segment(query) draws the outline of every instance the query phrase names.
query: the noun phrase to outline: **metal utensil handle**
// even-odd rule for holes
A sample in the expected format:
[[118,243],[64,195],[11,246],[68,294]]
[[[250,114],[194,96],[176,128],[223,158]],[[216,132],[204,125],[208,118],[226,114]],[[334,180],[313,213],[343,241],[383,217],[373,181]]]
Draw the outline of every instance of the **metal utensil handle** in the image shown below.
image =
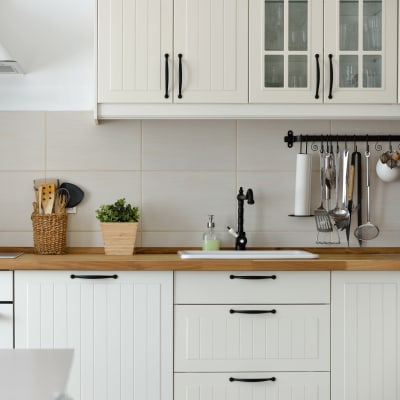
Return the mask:
[[355,154],[353,153],[350,167],[349,176],[348,191],[347,195],[347,199],[349,202],[352,201],[353,197],[354,188],[355,168]]
[[366,161],[366,180],[367,200],[367,222],[370,222],[370,187],[369,168],[369,158],[370,156],[369,147],[365,153]]
[[346,205],[347,196],[347,192],[348,168],[348,159],[349,151],[345,148],[343,155],[343,163],[342,172],[343,170],[342,176],[343,180],[342,185],[342,206],[345,207]]

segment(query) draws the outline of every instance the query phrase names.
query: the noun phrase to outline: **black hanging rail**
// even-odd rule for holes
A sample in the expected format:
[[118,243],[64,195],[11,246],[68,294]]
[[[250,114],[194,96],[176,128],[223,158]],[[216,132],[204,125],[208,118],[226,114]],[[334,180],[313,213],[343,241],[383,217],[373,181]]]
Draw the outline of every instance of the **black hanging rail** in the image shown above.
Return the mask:
[[294,135],[293,131],[289,129],[288,135],[284,137],[284,142],[287,143],[288,148],[292,148],[294,143],[299,142],[299,143],[320,142],[326,142],[327,140],[333,142],[346,142],[350,143],[355,142],[400,142],[400,135],[384,134],[367,134],[363,135],[353,134],[337,134],[303,135]]

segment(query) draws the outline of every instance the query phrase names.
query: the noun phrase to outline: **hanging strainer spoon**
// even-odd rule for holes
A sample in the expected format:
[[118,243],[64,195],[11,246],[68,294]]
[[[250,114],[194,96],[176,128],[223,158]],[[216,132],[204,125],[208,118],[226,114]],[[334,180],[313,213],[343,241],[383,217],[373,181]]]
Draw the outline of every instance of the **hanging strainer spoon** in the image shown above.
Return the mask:
[[369,168],[369,159],[370,155],[369,146],[367,143],[367,149],[365,153],[366,161],[366,178],[367,200],[367,223],[361,225],[357,227],[354,233],[356,237],[360,240],[370,240],[376,238],[379,234],[379,228],[370,222],[370,191]]

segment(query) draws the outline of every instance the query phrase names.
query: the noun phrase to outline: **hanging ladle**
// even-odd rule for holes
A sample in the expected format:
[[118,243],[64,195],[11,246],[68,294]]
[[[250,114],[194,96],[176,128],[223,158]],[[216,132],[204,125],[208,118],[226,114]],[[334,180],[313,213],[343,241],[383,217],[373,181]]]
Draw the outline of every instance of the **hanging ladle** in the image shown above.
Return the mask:
[[361,225],[357,227],[354,233],[356,237],[360,240],[370,240],[376,238],[379,234],[379,228],[370,222],[370,190],[369,167],[369,158],[370,156],[369,145],[367,141],[367,146],[365,154],[366,162],[366,178],[367,200],[367,223]]

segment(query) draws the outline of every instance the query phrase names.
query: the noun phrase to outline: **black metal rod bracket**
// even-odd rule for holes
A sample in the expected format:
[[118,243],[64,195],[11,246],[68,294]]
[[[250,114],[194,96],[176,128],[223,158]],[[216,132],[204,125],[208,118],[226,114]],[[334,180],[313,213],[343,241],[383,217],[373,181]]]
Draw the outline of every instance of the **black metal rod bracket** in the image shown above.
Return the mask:
[[284,138],[284,142],[287,143],[288,148],[292,148],[294,143],[298,142],[303,143],[303,142],[307,143],[324,142],[328,141],[333,143],[340,142],[346,142],[350,143],[357,142],[400,142],[400,135],[386,134],[366,134],[362,135],[354,134],[330,134],[310,135],[306,134],[294,135],[293,131],[289,130],[287,134]]

